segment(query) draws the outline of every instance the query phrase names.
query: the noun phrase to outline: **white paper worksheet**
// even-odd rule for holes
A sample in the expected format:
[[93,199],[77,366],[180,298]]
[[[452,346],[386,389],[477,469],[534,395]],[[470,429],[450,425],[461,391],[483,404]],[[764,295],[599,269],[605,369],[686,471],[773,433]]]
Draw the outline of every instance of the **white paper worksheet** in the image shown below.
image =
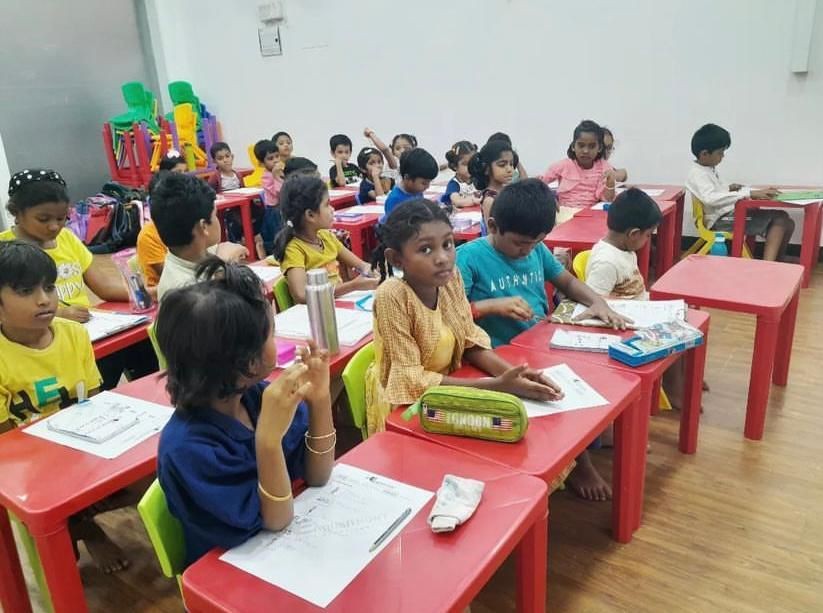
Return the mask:
[[369,204],[367,205],[357,205],[341,209],[336,213],[340,214],[377,214],[382,215],[385,211],[383,204]]
[[278,266],[260,265],[253,265],[248,267],[265,283],[268,283],[277,280],[281,275],[281,270]]
[[[335,308],[339,344],[345,345],[355,345],[373,331],[372,313],[358,310]],[[311,331],[309,321],[308,309],[306,305],[296,305],[275,316],[275,335],[288,338],[307,339],[311,338]]]
[[403,529],[433,496],[431,492],[344,464],[336,464],[328,484],[319,488],[309,488],[294,500],[294,518],[289,527],[278,533],[262,532],[241,545],[223,554],[221,560],[320,607],[327,607],[346,587]]
[[[66,408],[36,422],[22,431],[28,434],[106,459],[115,458],[160,431],[173,414],[173,408],[109,391],[104,391],[85,402]],[[115,418],[132,424],[119,430],[113,422]],[[60,431],[48,426],[52,419]]]
[[92,310],[90,319],[83,324],[88,332],[92,343],[99,340],[136,326],[147,321],[148,317],[144,315],[121,313],[108,311]]
[[538,401],[526,399],[522,399],[529,418],[538,417],[558,413],[606,405],[609,402],[590,385],[576,374],[565,362],[543,370],[544,374],[559,385],[564,394],[563,399],[556,401]]
[[[663,300],[657,301],[635,300],[606,300],[609,307],[616,312],[633,320],[631,328],[645,328],[660,323],[672,321],[686,321],[686,303],[682,300]],[[606,326],[605,322],[597,319],[586,319],[575,323],[582,325],[597,326]],[[589,308],[577,303],[572,314],[573,319]]]

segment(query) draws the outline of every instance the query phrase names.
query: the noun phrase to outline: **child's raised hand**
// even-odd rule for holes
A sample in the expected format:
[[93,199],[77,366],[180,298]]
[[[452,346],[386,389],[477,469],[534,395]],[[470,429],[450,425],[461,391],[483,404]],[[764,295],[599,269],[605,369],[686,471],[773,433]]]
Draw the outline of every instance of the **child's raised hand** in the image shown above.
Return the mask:
[[92,316],[87,308],[80,306],[61,306],[57,312],[57,316],[62,318],[81,323],[85,323],[89,321]]
[[511,368],[498,377],[496,389],[522,397],[545,401],[558,399],[560,392],[556,385],[534,380],[524,375],[530,370],[526,364]]
[[263,393],[260,416],[257,423],[256,435],[259,440],[280,441],[287,431],[292,422],[298,404],[311,392],[312,382],[306,379],[309,367],[301,363],[296,363],[284,371],[282,375],[265,388]]
[[366,127],[363,132],[364,136],[371,139],[374,136],[375,132],[370,128]]
[[310,389],[306,392],[305,397],[312,409],[328,405],[328,400],[330,396],[329,354],[327,350],[319,348],[313,340],[309,340],[306,347],[298,347],[297,354],[300,360],[307,368],[304,379],[310,383]]

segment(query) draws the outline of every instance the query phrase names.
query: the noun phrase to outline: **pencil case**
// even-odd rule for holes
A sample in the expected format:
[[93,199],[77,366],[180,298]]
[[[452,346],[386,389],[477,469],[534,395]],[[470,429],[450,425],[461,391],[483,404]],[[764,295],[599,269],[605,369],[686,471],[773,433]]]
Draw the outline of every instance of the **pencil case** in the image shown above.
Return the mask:
[[528,429],[528,417],[522,401],[515,396],[507,393],[459,386],[436,386],[427,390],[418,401],[409,407],[404,413],[404,418],[408,420],[415,414],[419,415],[421,425],[425,431],[432,433],[469,437],[500,442],[513,443],[522,439]]

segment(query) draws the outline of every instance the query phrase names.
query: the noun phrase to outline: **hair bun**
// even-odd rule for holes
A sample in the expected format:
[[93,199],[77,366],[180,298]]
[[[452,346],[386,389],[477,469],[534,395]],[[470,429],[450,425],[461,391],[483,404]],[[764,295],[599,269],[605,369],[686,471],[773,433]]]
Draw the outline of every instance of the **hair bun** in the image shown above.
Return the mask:
[[196,269],[196,278],[201,281],[215,281],[221,283],[225,289],[239,295],[250,303],[265,302],[264,287],[259,277],[247,266],[223,261],[218,257],[212,255],[203,260]]

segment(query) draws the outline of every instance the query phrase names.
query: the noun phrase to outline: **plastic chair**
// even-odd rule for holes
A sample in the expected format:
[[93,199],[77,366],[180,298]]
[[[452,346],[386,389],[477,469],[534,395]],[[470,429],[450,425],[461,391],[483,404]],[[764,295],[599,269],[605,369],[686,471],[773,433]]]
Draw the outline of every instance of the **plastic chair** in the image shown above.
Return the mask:
[[273,293],[277,306],[278,312],[282,312],[290,308],[295,305],[293,298],[290,293],[286,277],[282,276],[273,286]]
[[[578,253],[573,260],[572,267],[575,275],[581,282],[585,282],[585,274],[591,250],[587,250]],[[661,410],[672,410],[672,405],[661,385],[659,393],[658,408]]]
[[[693,254],[705,255],[709,253],[716,237],[717,231],[711,230],[705,226],[704,217],[703,203],[692,194],[691,196],[692,204],[692,212],[694,223],[698,233],[698,238],[683,255],[681,259]],[[743,258],[752,258],[752,252],[749,245],[744,241],[742,252]],[[727,241],[732,240],[733,236],[732,232],[721,232]]]
[[157,110],[157,103],[156,98],[152,92],[146,89],[142,82],[125,82],[120,88],[127,107],[127,111],[109,120],[116,132],[120,132],[131,129],[133,123],[145,122],[150,130],[156,133],[160,131],[156,120]]
[[185,555],[185,543],[182,527],[178,520],[169,512],[165,496],[157,478],[149,487],[137,505],[138,512],[143,522],[163,573],[167,577],[176,579],[182,596],[181,576],[184,569]]
[[164,371],[167,367],[167,363],[164,356],[159,347],[156,335],[155,324],[153,321],[147,328],[148,337],[155,352],[158,362],[159,369]]
[[[194,92],[191,83],[184,81],[176,81],[168,83],[168,89],[171,101],[175,107],[182,104],[191,104],[196,118],[196,126],[198,130],[201,128],[201,117],[202,113],[201,102]],[[173,121],[173,113],[168,113],[166,118]]]
[[262,185],[262,177],[265,170],[261,163],[259,162],[254,154],[254,144],[250,144],[247,149],[248,154],[253,170],[251,173],[244,177],[243,181],[245,187],[258,187]]
[[347,396],[352,418],[354,425],[360,429],[364,441],[368,436],[366,417],[365,375],[369,366],[374,362],[375,356],[374,343],[370,342],[359,350],[352,358],[342,372],[342,378]]
[[18,537],[26,552],[30,567],[35,578],[39,589],[44,607],[50,613],[54,610],[51,600],[50,593],[36,546],[33,538],[26,527],[13,513],[9,512],[9,516],[12,522],[17,528]]

